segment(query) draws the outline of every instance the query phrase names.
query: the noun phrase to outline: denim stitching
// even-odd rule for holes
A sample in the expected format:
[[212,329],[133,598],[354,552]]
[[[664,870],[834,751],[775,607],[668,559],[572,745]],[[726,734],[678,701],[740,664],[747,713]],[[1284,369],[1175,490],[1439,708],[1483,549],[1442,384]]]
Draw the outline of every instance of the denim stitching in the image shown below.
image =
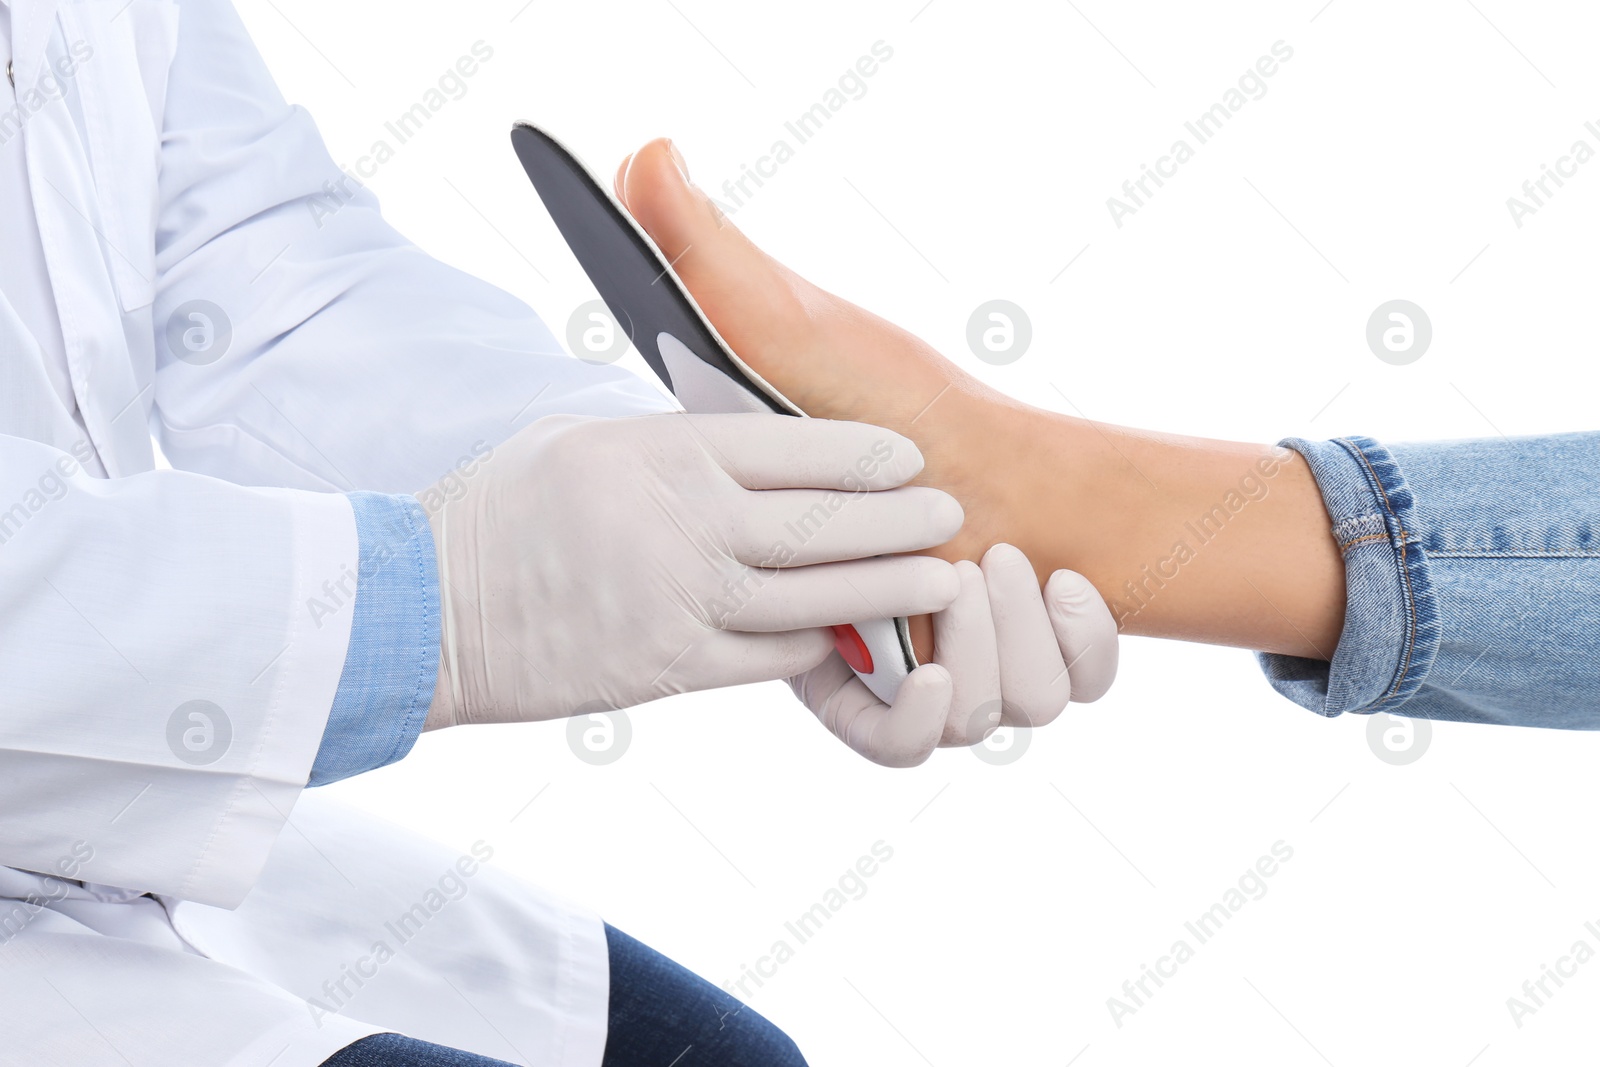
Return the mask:
[[1386,536],[1387,532],[1382,515],[1375,512],[1368,512],[1346,518],[1336,523],[1332,528],[1332,532],[1336,539],[1343,542],[1355,535],[1363,535],[1370,532]]
[[1600,558],[1600,552],[1535,552],[1531,551],[1497,552],[1451,551],[1431,551],[1430,555],[1435,558],[1472,559],[1579,559]]
[[1381,479],[1373,468],[1365,450],[1345,438],[1340,441],[1353,448],[1368,473],[1370,482],[1376,487],[1386,510],[1394,522],[1399,534],[1399,565],[1405,584],[1406,594],[1405,598],[1408,620],[1405,653],[1400,668],[1390,689],[1373,708],[1374,713],[1395,696],[1407,677],[1412,659],[1418,627],[1416,612],[1415,593],[1412,585],[1408,555],[1409,537],[1403,523],[1396,514]]
[[1389,540],[1389,533],[1376,533],[1368,535],[1346,542],[1342,542],[1339,547],[1342,553],[1355,546],[1364,543],[1381,540]]
[[[407,532],[407,542],[412,548],[417,584],[421,594],[422,617],[417,621],[421,633],[412,636],[425,638],[430,608],[423,550],[417,532],[414,507],[420,507],[401,498],[399,501]],[[408,750],[415,742],[416,736],[409,728],[417,717],[418,705],[423,690],[428,656],[426,646],[418,660],[416,679],[407,702],[405,717],[408,728],[396,736],[394,743],[380,766],[390,765],[399,758],[402,745]]]

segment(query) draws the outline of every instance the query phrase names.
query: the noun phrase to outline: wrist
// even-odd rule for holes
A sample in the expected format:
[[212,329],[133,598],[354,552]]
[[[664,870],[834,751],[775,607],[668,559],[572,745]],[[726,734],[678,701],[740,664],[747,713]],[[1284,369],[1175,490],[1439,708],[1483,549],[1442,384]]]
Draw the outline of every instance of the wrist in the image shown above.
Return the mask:
[[427,732],[454,725],[456,721],[452,684],[455,672],[450,652],[453,623],[450,614],[452,605],[443,521],[444,501],[436,487],[414,494],[427,516],[435,553],[435,572],[437,576],[439,615],[439,646],[435,684],[430,705],[421,731]]
[[423,733],[456,725],[455,710],[451,684],[452,673],[448,667],[449,661],[448,652],[442,640],[437,677],[431,704],[423,725]]

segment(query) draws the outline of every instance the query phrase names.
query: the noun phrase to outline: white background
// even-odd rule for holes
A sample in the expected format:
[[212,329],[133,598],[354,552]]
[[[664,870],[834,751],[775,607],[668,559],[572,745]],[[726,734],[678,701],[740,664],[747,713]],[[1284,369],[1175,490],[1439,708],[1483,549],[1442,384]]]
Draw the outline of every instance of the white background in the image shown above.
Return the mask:
[[[880,39],[894,57],[734,218],[802,273],[916,331],[986,380],[1035,404],[1127,424],[1253,441],[1362,432],[1386,439],[1530,433],[1593,427],[1593,260],[1600,162],[1589,164],[1519,230],[1504,202],[1570,146],[1600,114],[1595,14],[1579,5],[1353,0],[1228,4],[815,0],[801,5],[672,0],[603,3],[244,0],[242,12],[288,97],[313,110],[337,160],[353,163],[480,38],[495,56],[371,181],[393,222],[429,251],[531,302],[557,333],[592,292],[524,180],[506,139],[514,118],[543,122],[608,177],[622,155],[654,135],[673,135],[707,189],[737,175]],[[1505,1001],[1579,939],[1599,916],[1594,735],[1439,724],[1421,760],[1391,767],[1368,749],[1365,718],[1321,720],[1272,694],[1246,653],[1129,639],[1115,692],[1038,733],[1020,760],[999,768],[954,750],[911,772],[869,767],[826,734],[779,684],[674,699],[631,711],[632,746],[609,767],[580,762],[561,723],[430,735],[404,763],[334,788],[354,802],[464,848],[482,837],[500,864],[580,901],[720,985],[752,964],[878,840],[894,859],[750,999],[822,1065],[1419,1064],[1582,1063],[1592,1056],[1600,962],[1589,963],[1518,1029]],[[1254,99],[1120,230],[1105,203],[1281,39],[1295,51]],[[1159,955],[1279,839],[1294,855],[1225,929],[1119,1029],[1106,1002]],[[967,315],[995,296],[1018,302],[1033,320],[1033,347],[1009,367],[983,365],[965,347]],[[1409,367],[1380,363],[1363,340],[1371,310],[1393,297],[1417,301],[1433,319],[1433,347]]]

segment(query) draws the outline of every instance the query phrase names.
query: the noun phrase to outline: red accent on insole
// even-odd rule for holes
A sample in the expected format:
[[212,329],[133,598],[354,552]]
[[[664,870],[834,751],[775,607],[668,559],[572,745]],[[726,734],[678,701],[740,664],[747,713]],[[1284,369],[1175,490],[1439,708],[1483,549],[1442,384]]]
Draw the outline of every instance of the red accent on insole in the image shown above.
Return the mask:
[[831,626],[835,647],[848,664],[856,671],[862,674],[872,674],[874,669],[872,657],[865,643],[853,626],[847,624]]

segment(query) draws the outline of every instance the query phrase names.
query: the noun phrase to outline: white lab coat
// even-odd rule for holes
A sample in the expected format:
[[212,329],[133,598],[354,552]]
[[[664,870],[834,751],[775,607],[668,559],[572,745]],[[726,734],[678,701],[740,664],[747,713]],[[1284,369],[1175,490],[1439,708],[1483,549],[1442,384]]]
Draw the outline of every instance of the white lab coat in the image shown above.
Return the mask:
[[[20,133],[0,107],[0,147],[22,148],[14,182],[0,171],[0,209],[36,226],[0,228],[0,586],[0,867],[0,1042],[0,1063],[313,1065],[361,1034],[393,1028],[516,1062],[594,1067],[603,1041],[606,973],[602,927],[483,866],[452,901],[329,1015],[305,1004],[383,938],[382,920],[410,909],[458,858],[301,796],[340,677],[352,613],[309,611],[308,598],[355,567],[357,542],[346,490],[410,491],[429,484],[481,442],[492,444],[553,411],[619,415],[667,409],[669,402],[638,378],[568,358],[530,310],[506,294],[428,258],[387,226],[364,191],[320,221],[307,202],[342,178],[305,111],[285,105],[227,0],[5,0]],[[177,357],[167,327],[176,310],[198,299],[221,309],[232,329],[224,354]],[[174,712],[196,699],[222,710],[212,763],[179,758]],[[154,470],[152,431],[176,470]],[[7,284],[45,271],[49,288]],[[77,886],[22,871],[68,873]]]

